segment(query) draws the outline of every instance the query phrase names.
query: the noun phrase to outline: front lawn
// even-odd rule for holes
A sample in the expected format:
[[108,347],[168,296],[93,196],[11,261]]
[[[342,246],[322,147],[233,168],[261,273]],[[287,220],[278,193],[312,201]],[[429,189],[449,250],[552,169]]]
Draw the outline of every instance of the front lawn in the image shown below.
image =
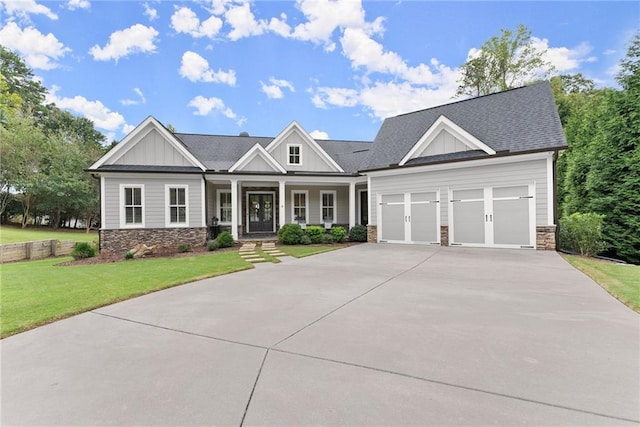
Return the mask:
[[0,286],[1,301],[0,334],[4,337],[33,328],[46,323],[130,298],[192,281],[252,268],[251,264],[241,259],[237,251],[230,251],[190,257],[159,258],[90,265],[60,266],[54,265],[71,258],[60,258],[4,264],[0,266],[1,281]]
[[564,258],[572,265],[586,274],[599,284],[612,295],[637,312],[640,312],[640,266],[613,263],[601,260],[579,256],[571,255],[563,255]]
[[43,227],[28,227],[23,229],[18,226],[10,226],[4,225],[0,227],[0,244],[18,243],[43,240],[62,240],[85,241],[90,242],[98,240],[98,233],[94,231],[87,233],[82,230],[68,230],[60,229],[56,230]]

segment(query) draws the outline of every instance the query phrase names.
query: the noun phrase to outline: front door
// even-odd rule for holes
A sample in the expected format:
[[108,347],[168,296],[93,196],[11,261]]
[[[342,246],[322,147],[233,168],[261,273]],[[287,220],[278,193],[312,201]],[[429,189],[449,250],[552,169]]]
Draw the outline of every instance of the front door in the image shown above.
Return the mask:
[[274,232],[274,211],[273,204],[274,195],[266,193],[248,193],[248,232]]

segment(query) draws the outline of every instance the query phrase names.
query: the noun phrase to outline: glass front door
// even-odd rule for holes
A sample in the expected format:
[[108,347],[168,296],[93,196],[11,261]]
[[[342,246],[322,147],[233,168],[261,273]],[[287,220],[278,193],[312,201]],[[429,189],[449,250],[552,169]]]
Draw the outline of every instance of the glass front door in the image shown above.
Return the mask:
[[252,193],[248,195],[248,232],[274,232],[274,221],[273,194]]

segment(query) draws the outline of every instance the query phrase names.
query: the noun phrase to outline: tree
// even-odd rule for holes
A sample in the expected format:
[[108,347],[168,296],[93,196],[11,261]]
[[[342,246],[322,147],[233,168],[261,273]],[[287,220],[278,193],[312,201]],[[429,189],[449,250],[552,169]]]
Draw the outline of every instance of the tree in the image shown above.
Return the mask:
[[523,25],[519,25],[516,31],[501,29],[499,36],[494,36],[484,43],[477,55],[471,58],[461,66],[461,77],[456,95],[480,96],[504,90],[523,85],[531,81],[547,77],[553,71],[553,66],[542,58],[546,51],[540,51],[534,44],[529,30]]
[[34,77],[33,72],[19,56],[10,50],[0,45],[0,72],[8,86],[8,92],[19,95],[23,102],[23,107],[27,110],[34,112],[42,110],[42,105],[45,98],[46,90]]

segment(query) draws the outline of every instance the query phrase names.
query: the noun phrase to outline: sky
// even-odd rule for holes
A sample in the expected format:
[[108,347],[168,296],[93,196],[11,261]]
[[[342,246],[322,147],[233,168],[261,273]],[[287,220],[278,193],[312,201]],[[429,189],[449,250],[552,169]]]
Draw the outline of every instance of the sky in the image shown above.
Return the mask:
[[315,138],[372,141],[384,118],[459,100],[455,97],[460,66],[491,37],[522,24],[531,31],[533,43],[554,67],[554,74],[580,73],[594,80],[599,87],[615,87],[618,64],[640,23],[640,3],[636,1],[521,1],[515,2],[306,0],[286,1],[206,0],[188,1],[0,0],[0,44],[20,55],[48,91],[47,101],[76,115],[90,119],[109,141],[119,140],[150,115],[184,133],[236,135],[244,131],[255,136],[275,136],[294,120]]

